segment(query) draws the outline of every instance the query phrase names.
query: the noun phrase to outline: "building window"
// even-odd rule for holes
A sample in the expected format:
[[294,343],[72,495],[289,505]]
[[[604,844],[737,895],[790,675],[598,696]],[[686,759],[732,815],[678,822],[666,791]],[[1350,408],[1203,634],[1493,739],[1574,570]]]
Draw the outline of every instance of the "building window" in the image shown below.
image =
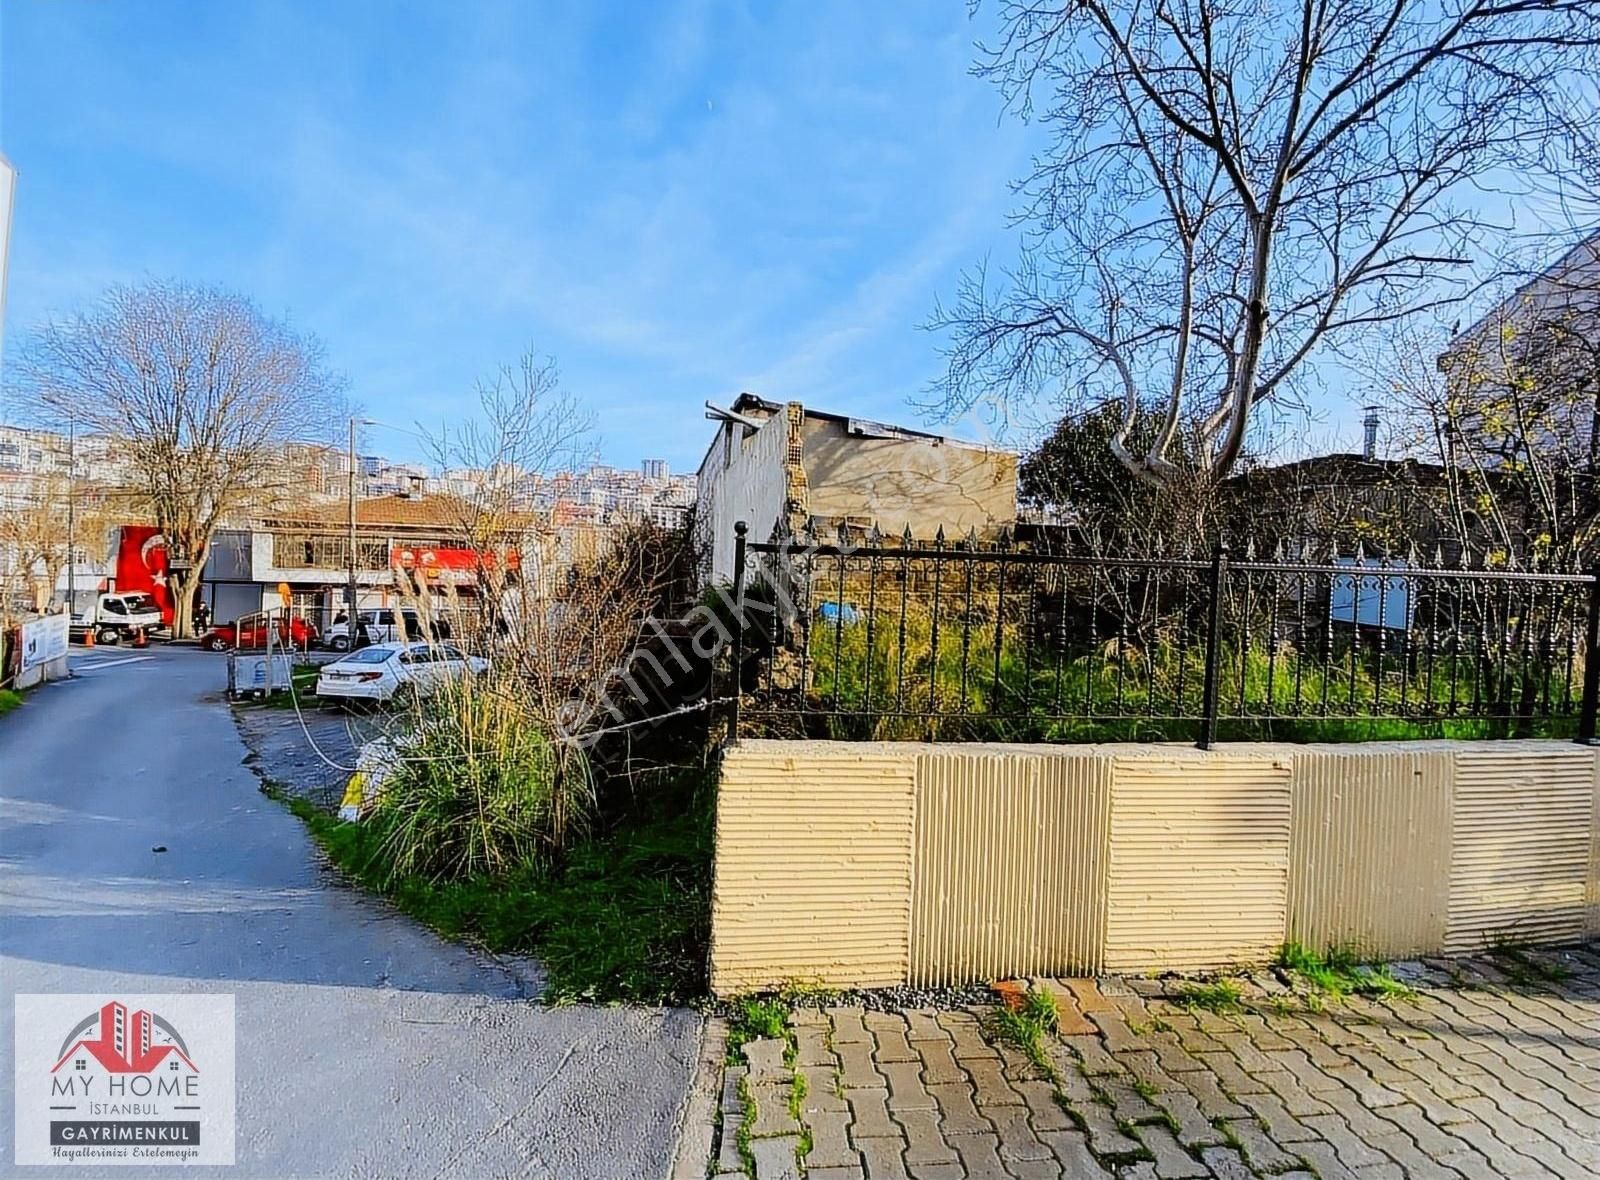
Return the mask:
[[[293,532],[274,532],[273,537],[273,566],[282,569],[343,569],[348,567],[348,537],[340,535]],[[387,540],[357,536],[357,567],[364,570],[383,570],[389,567],[389,545]]]

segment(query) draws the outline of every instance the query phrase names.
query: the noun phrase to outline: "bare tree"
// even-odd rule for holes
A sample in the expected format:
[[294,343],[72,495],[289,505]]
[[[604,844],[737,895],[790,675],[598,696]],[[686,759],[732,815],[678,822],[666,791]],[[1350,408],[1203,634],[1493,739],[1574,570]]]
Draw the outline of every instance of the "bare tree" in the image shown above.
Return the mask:
[[168,586],[174,606],[174,636],[190,635],[192,606],[211,540],[218,526],[273,486],[283,442],[327,436],[343,409],[343,382],[328,370],[321,342],[267,316],[243,295],[179,281],[154,281],[139,286],[113,286],[95,307],[43,325],[25,342],[17,368],[22,395],[45,421],[69,415],[82,431],[120,439],[120,459],[132,474],[134,501],[164,534],[172,570]]
[[[1190,431],[1204,478],[1217,483],[1235,467],[1258,405],[1304,393],[1306,361],[1323,350],[1460,295],[1456,274],[1485,225],[1470,189],[1488,173],[1535,162],[1559,127],[1558,100],[1575,75],[1593,76],[1600,12],[1596,0],[1390,0],[1313,0],[1274,6],[1226,0],[1001,0],[1001,40],[983,49],[975,72],[996,82],[1010,108],[1053,128],[1052,142],[1019,184],[1025,253],[1007,282],[992,288],[983,269],[966,275],[952,307],[935,309],[932,325],[952,335],[936,408],[958,413],[984,401],[999,411],[1057,381],[1080,403],[1118,397],[1125,415],[1109,446],[1122,464],[1142,480],[1163,484],[1183,477],[1169,455],[1180,432]],[[1147,447],[1130,445],[1141,407],[1155,404],[1159,421]]]

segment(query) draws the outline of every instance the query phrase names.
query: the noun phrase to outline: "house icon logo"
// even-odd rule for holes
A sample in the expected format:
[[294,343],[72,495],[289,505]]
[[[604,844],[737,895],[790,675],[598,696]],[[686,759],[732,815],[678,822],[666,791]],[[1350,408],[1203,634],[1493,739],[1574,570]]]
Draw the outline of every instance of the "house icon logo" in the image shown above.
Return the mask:
[[168,1167],[235,1164],[236,1078],[234,995],[226,993],[17,993],[14,997],[13,1163],[25,1165],[153,1164]]
[[199,1072],[183,1039],[174,1026],[160,1015],[145,1009],[130,1010],[126,1004],[113,999],[77,1023],[62,1042],[52,1074],[68,1068],[76,1072],[85,1072],[93,1062],[110,1074],[149,1074],[163,1066],[170,1072]]

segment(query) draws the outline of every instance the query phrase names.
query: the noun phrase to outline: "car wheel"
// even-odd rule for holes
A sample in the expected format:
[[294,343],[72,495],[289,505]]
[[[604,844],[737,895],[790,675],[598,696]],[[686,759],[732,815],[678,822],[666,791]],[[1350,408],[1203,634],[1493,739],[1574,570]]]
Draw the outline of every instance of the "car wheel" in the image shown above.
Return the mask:
[[101,627],[96,629],[96,640],[98,644],[114,646],[120,642],[120,634],[115,628],[107,627]]
[[329,649],[335,652],[345,652],[349,650],[350,642],[347,636],[340,635],[332,637],[326,642]]
[[212,636],[207,638],[203,641],[202,646],[205,650],[213,652],[219,652],[225,650],[225,645],[219,637]]

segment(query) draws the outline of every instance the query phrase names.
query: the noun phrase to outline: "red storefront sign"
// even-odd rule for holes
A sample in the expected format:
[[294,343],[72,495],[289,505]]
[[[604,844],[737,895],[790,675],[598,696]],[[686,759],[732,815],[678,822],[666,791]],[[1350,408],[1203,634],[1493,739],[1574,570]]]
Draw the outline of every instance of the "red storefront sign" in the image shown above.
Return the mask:
[[520,552],[514,549],[503,551],[479,551],[468,548],[394,546],[391,551],[391,565],[399,569],[466,572],[476,571],[480,567],[490,569],[503,565],[507,570],[520,568]]

